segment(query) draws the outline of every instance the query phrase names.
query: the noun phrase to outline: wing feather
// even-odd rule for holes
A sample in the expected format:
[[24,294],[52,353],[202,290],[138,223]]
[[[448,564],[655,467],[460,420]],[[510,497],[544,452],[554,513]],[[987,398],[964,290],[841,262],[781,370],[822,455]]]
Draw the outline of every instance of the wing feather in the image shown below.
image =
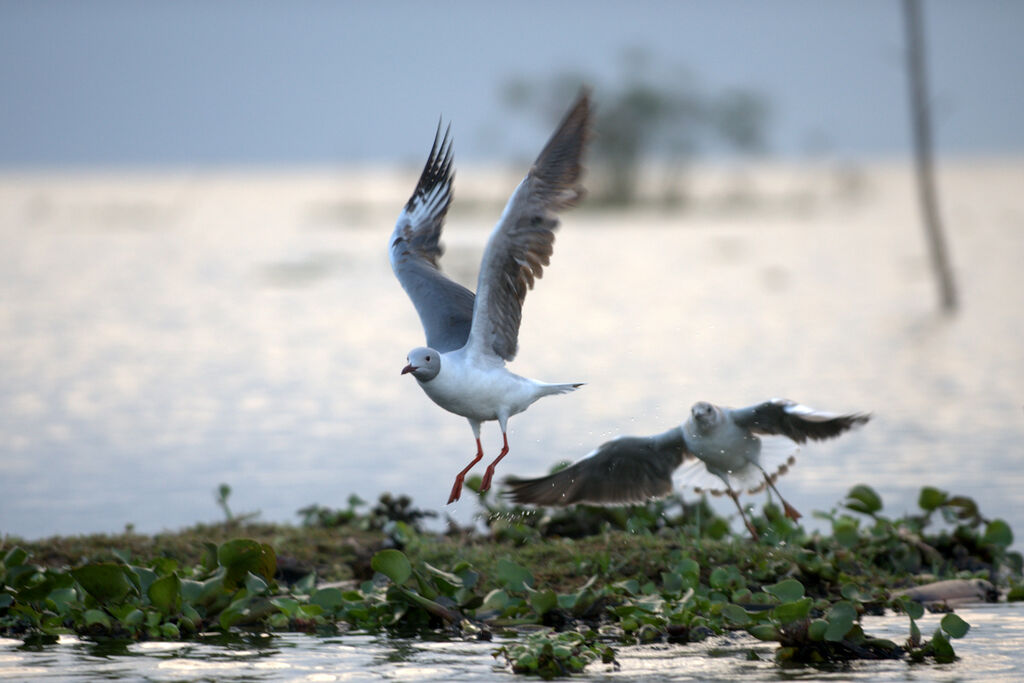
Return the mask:
[[450,126],[441,137],[441,126],[439,122],[433,145],[415,189],[399,217],[390,240],[390,260],[394,273],[414,304],[425,332],[427,345],[444,353],[465,346],[471,327],[474,297],[471,291],[455,282],[441,272],[438,262],[444,251],[440,239],[445,217],[451,202],[453,178]]
[[620,437],[605,443],[591,454],[570,466],[547,476],[530,479],[506,477],[504,494],[516,503],[543,506],[566,506],[579,503],[606,505],[641,503],[668,495],[672,490],[672,473],[683,462],[686,452],[681,435],[677,438],[663,439],[656,437]]
[[759,434],[782,435],[801,445],[808,440],[821,440],[833,438],[857,426],[869,422],[870,415],[861,413],[842,415],[818,411],[786,399],[773,399],[746,408],[730,410],[732,417],[738,425]]
[[558,225],[557,211],[574,206],[583,196],[581,157],[589,135],[590,105],[588,92],[583,90],[543,150],[529,172],[510,198],[484,252],[478,283],[476,304],[469,344],[478,352],[495,355],[505,360],[512,360],[517,352],[523,302],[527,292],[542,275],[553,252],[554,232]]

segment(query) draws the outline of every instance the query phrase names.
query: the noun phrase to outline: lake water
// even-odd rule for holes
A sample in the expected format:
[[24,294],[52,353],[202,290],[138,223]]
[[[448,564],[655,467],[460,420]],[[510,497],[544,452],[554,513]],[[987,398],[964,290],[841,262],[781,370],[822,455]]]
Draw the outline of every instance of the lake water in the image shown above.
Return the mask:
[[[350,492],[372,501],[383,491],[410,494],[417,506],[469,522],[477,511],[472,496],[445,507],[452,480],[475,447],[466,420],[440,411],[400,369],[423,335],[412,307],[390,271],[385,247],[398,210],[415,181],[414,172],[369,170],[113,175],[8,174],[0,178],[0,532],[30,537],[87,532],[156,531],[222,518],[213,493],[221,481],[231,485],[234,512],[260,511],[264,520],[297,522],[296,510],[311,503],[343,507]],[[908,165],[893,163],[854,169],[787,167],[693,171],[693,210],[603,211],[593,206],[565,214],[551,266],[526,301],[515,371],[541,380],[587,382],[577,393],[544,399],[511,420],[511,450],[497,474],[536,475],[562,459],[576,459],[615,434],[653,434],[681,421],[697,399],[738,406],[780,395],[829,411],[872,411],[872,423],[835,441],[805,447],[779,488],[802,512],[831,509],[858,482],[877,488],[891,516],[914,510],[923,484],[978,498],[983,512],[1024,530],[1024,163],[960,162],[943,165],[938,180],[962,306],[951,318],[939,314]],[[517,175],[460,168],[446,238],[445,268],[472,288],[484,241]],[[501,436],[492,422],[482,434],[488,457],[497,452]]]
[[[157,681],[207,680],[228,681],[298,681],[321,682],[378,679],[428,681],[489,681],[499,677],[524,681],[491,654],[503,641],[438,641],[389,638],[383,636],[347,635],[326,638],[299,634],[252,636],[227,645],[213,638],[207,642],[148,642],[105,646],[65,635],[58,644],[38,650],[23,647],[19,640],[0,639],[0,680],[134,680]],[[714,681],[755,680],[956,681],[1015,682],[1020,680],[1020,654],[1024,648],[1024,622],[1019,605],[1000,604],[975,605],[956,610],[971,624],[971,632],[953,644],[960,660],[947,665],[912,665],[905,661],[859,661],[833,672],[808,668],[780,670],[772,661],[775,647],[740,632],[690,645],[653,645],[615,648],[621,668],[615,672],[601,664],[590,664],[584,677],[591,681]],[[910,631],[904,615],[866,618],[863,625],[869,634],[902,642]],[[934,631],[941,615],[927,615],[918,623],[926,638]],[[752,650],[759,656],[755,661],[747,657]]]

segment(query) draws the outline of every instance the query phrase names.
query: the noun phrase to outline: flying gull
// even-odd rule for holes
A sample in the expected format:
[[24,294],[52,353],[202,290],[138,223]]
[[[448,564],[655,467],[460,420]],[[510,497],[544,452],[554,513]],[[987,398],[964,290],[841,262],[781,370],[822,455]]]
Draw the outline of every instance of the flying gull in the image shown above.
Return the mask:
[[[607,442],[573,465],[547,476],[530,479],[510,477],[505,480],[508,495],[514,502],[550,506],[565,506],[577,503],[604,504],[639,503],[668,495],[672,490],[672,474],[690,455],[697,459],[685,467],[684,478],[691,481],[709,473],[725,484],[725,491],[705,487],[696,487],[718,495],[725,493],[734,501],[746,526],[756,540],[758,535],[739,502],[738,495],[743,489],[756,493],[768,485],[778,496],[789,519],[798,520],[801,514],[779,494],[774,482],[795,461],[793,443],[829,439],[870,420],[867,414],[838,415],[818,411],[785,399],[774,399],[736,410],[701,401],[693,405],[687,421],[663,433],[647,437],[623,436]],[[760,435],[781,436],[788,446],[781,461],[768,462],[774,454],[763,448]]]
[[572,391],[582,383],[546,383],[512,374],[504,365],[516,356],[523,301],[534,280],[541,277],[553,251],[554,232],[559,223],[556,212],[574,206],[583,197],[581,157],[589,134],[590,112],[589,94],[583,90],[524,178],[512,194],[488,240],[481,262],[476,295],[444,275],[439,268],[441,230],[452,196],[452,154],[448,130],[442,138],[440,124],[431,151],[417,185],[398,220],[390,239],[390,259],[393,270],[415,306],[426,335],[426,346],[410,350],[402,374],[412,374],[429,398],[442,408],[468,419],[476,441],[476,455],[456,477],[448,503],[459,500],[465,475],[484,455],[479,435],[482,421],[498,420],[504,444],[498,457],[487,467],[480,490],[489,489],[495,466],[508,453],[507,424],[510,417],[524,411],[540,397]]

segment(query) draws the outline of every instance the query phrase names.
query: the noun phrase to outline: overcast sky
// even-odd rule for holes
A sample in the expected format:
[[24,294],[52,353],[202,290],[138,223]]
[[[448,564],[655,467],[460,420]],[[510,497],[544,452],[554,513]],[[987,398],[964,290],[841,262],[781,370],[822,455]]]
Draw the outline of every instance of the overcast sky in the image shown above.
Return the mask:
[[[698,86],[709,93],[742,87],[760,92],[771,102],[769,151],[789,158],[815,152],[845,158],[905,155],[909,145],[901,2],[887,0],[739,2],[553,0],[414,2],[143,0],[0,0],[0,166],[186,166],[256,164],[340,164],[356,161],[421,161],[440,114],[452,120],[458,158],[478,161],[536,149],[547,127],[502,103],[502,89],[512,78],[538,82],[564,72],[580,73],[592,83],[598,107],[621,77],[624,52],[642,47],[657,70],[687,69]],[[924,2],[937,149],[941,155],[1012,155],[1024,152],[1024,2],[932,0]]]

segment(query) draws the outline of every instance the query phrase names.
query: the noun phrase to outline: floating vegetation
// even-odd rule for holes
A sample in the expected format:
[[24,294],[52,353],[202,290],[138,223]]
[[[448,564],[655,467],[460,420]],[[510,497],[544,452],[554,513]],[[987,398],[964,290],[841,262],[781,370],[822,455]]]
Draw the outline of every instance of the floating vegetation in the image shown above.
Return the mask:
[[[342,511],[312,505],[301,511],[302,526],[243,524],[230,515],[224,525],[199,526],[176,534],[147,537],[131,534],[15,543],[8,538],[0,554],[0,634],[43,647],[69,632],[97,640],[182,640],[213,632],[298,631],[311,633],[380,632],[408,636],[432,633],[488,641],[496,634],[513,639],[493,650],[514,672],[553,678],[580,672],[588,666],[617,667],[615,647],[662,642],[685,644],[736,631],[777,644],[775,659],[780,666],[829,665],[858,658],[948,662],[956,658],[952,642],[968,634],[969,625],[952,610],[963,596],[992,599],[996,585],[1018,600],[1022,595],[1021,554],[1009,550],[1014,536],[1004,521],[984,519],[973,500],[929,488],[921,489],[918,513],[895,519],[884,517],[882,501],[871,488],[861,485],[852,488],[840,509],[817,515],[831,524],[831,534],[808,533],[769,502],[752,520],[762,538],[759,544],[733,534],[705,503],[687,504],[676,498],[633,508],[585,508],[549,513],[508,508],[481,495],[487,533],[452,526],[446,534],[427,533],[420,524],[426,516],[405,497],[384,496],[372,509],[354,495]],[[908,616],[907,638],[900,643],[865,634],[861,617],[894,609]],[[930,637],[923,637],[918,623],[926,609],[946,612]],[[930,590],[906,590],[930,582]]]

